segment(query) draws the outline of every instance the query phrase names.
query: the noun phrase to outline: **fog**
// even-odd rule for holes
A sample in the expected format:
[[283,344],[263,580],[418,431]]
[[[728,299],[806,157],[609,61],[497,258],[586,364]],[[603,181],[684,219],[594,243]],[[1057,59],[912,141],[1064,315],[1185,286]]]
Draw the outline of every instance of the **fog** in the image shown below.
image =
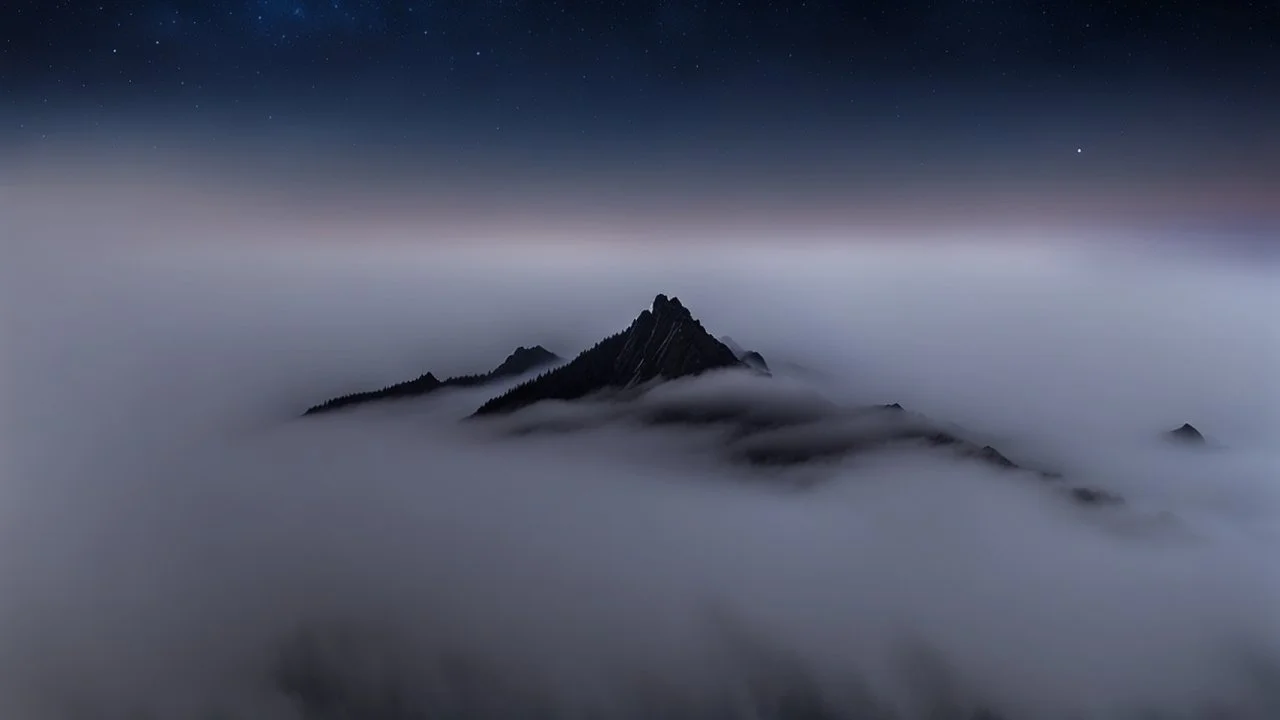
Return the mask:
[[[1280,461],[1276,267],[1156,254],[1142,243],[1107,251],[1099,239],[888,246],[870,242],[750,245],[537,243],[462,246],[367,242],[309,245],[304,234],[269,225],[220,246],[208,228],[167,227],[173,237],[200,235],[201,243],[128,243],[129,227],[63,224],[14,244],[4,271],[4,475],[0,493],[0,713],[9,718],[650,717],[780,717],[969,718],[982,709],[1004,718],[1266,718],[1280,716]],[[1012,459],[1124,495],[1122,507],[1077,506],[1034,480],[942,454],[905,448],[795,469],[756,470],[725,461],[708,429],[642,427],[619,417],[570,432],[512,435],[509,421],[458,423],[502,385],[300,420],[300,410],[328,397],[433,372],[439,376],[488,370],[518,345],[542,344],[567,358],[623,327],[660,292],[678,296],[707,327],[765,355],[775,378],[709,377],[660,389],[672,398],[729,392],[763,403],[816,396],[837,404],[893,403],[980,434]],[[1158,435],[1189,420],[1211,439],[1207,449],[1171,446]],[[573,406],[550,410],[586,419],[598,406]]]

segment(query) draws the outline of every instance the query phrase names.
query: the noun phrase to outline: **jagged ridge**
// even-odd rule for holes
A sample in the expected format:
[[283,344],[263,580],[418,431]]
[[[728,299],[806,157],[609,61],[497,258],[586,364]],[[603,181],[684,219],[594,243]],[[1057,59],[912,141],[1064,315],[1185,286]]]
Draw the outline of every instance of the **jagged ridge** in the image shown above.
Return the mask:
[[[743,350],[727,337],[723,341],[709,334],[677,298],[658,294],[650,308],[641,312],[627,329],[603,339],[566,364],[547,371],[484,403],[471,417],[509,413],[545,400],[575,400],[607,389],[640,386],[654,381],[693,376],[715,369],[739,367],[770,375],[760,354]],[[738,428],[728,436],[731,454],[754,465],[788,465],[841,456],[899,442],[919,441],[931,446],[951,446],[958,455],[1010,470],[1026,470],[993,447],[970,442],[956,434],[924,422],[891,424],[852,432],[828,432],[807,437],[784,432],[789,428],[802,430],[820,420],[841,420],[827,412],[795,412],[760,416],[735,402],[723,408],[713,404],[702,407],[659,407],[640,412],[648,422],[659,424],[725,422]],[[414,380],[373,391],[335,398],[305,411],[309,415],[382,399],[418,396],[445,387],[471,387],[523,373],[561,359],[540,346],[518,349],[494,370],[484,374],[453,377],[443,381],[428,373]],[[1087,504],[1111,504],[1123,501],[1118,497],[1094,488],[1066,486],[1074,500]],[[893,403],[875,408],[896,415],[905,414],[901,404]],[[1062,481],[1061,473],[1034,471],[1044,480]],[[1168,434],[1182,436],[1199,432],[1187,425]]]
[[731,348],[708,333],[677,298],[660,294],[655,297],[651,308],[641,312],[628,329],[604,339],[565,365],[522,384],[487,402],[475,412],[476,416],[505,413],[545,400],[573,400],[604,389],[634,386],[659,378],[670,379],[695,375],[718,368],[739,367],[743,364]]
[[540,367],[558,362],[563,359],[539,345],[532,347],[519,347],[494,369],[486,373],[451,377],[442,381],[429,372],[413,380],[399,383],[376,390],[351,394],[334,398],[305,410],[304,416],[333,411],[375,401],[416,397],[447,387],[473,387],[524,374]]

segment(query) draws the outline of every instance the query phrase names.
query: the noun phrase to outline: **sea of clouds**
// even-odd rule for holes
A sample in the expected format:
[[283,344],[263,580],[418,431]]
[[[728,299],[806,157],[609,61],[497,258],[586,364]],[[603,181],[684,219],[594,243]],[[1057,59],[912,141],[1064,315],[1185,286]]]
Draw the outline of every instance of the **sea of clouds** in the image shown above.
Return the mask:
[[[0,716],[36,720],[168,718],[706,717],[729,718],[1280,718],[1280,467],[1276,268],[1099,249],[1091,243],[868,245],[685,245],[452,247],[430,241],[316,246],[274,228],[248,243],[95,243],[94,227],[48,224],[13,249],[4,272],[3,480],[0,505]],[[900,449],[792,469],[752,469],[724,460],[711,429],[594,420],[600,408],[551,408],[586,425],[569,432],[510,433],[510,422],[458,423],[501,385],[299,420],[298,411],[326,397],[434,372],[438,376],[489,370],[517,345],[542,344],[567,358],[623,327],[660,292],[676,295],[711,329],[763,354],[778,374],[773,380],[720,376],[666,388],[667,399],[729,394],[761,402],[892,403],[966,428],[1017,461],[1124,495],[1121,508],[1078,506],[1034,479],[938,453]],[[1189,420],[1212,440],[1205,450],[1172,446],[1158,435]]]

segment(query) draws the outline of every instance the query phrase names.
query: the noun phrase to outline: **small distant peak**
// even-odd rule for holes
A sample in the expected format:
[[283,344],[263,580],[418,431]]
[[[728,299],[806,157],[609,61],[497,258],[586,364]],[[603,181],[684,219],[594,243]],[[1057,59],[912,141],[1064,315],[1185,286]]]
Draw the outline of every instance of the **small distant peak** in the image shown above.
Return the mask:
[[1017,465],[997,450],[988,444],[982,448],[978,453],[978,457],[1000,467],[1009,468],[1016,468]]
[[537,345],[530,347],[526,347],[522,345],[516,348],[511,354],[508,359],[527,357],[546,356],[554,357],[554,353],[552,353],[541,345]]
[[1192,444],[1203,444],[1205,439],[1201,432],[1189,423],[1184,423],[1183,425],[1173,430],[1167,431],[1166,436],[1171,439],[1180,442]]
[[880,406],[882,409],[894,411],[903,411],[903,407],[899,403],[895,402],[890,404]]
[[740,361],[751,368],[762,373],[771,374],[768,365],[761,354],[755,351],[747,351],[739,356]]
[[560,357],[540,345],[536,345],[531,347],[519,346],[496,368],[488,373],[486,377],[492,379],[523,374],[539,367],[562,361]]

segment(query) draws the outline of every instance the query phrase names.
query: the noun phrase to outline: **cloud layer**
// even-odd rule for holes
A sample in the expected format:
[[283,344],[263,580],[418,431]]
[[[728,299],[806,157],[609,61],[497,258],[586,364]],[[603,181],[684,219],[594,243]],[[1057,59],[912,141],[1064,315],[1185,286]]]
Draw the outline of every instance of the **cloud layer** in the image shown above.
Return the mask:
[[[22,718],[243,717],[343,717],[333,707],[360,708],[366,717],[434,717],[450,706],[489,716],[548,708],[563,716],[809,717],[823,707],[864,717],[966,717],[983,708],[1009,718],[1270,717],[1280,711],[1280,574],[1280,490],[1277,486],[1275,340],[1265,317],[1277,298],[1270,273],[1040,249],[963,246],[907,251],[643,251],[575,255],[572,274],[545,254],[372,250],[356,255],[244,250],[196,255],[42,252],[29,246],[5,279],[5,474],[0,501],[0,710]],[[512,436],[499,424],[458,424],[488,394],[465,390],[301,422],[296,412],[324,397],[434,371],[440,376],[489,368],[517,345],[543,344],[566,357],[626,324],[659,291],[676,294],[710,327],[762,352],[782,378],[750,389],[751,403],[894,403],[967,426],[1015,459],[1050,467],[1125,495],[1123,509],[1082,509],[1022,477],[944,455],[902,449],[789,470],[753,470],[722,461],[712,428],[643,427],[624,418],[572,432]],[[1189,419],[1220,446],[1200,454],[1169,446],[1155,436]],[[725,392],[723,378],[668,389],[669,400]]]

